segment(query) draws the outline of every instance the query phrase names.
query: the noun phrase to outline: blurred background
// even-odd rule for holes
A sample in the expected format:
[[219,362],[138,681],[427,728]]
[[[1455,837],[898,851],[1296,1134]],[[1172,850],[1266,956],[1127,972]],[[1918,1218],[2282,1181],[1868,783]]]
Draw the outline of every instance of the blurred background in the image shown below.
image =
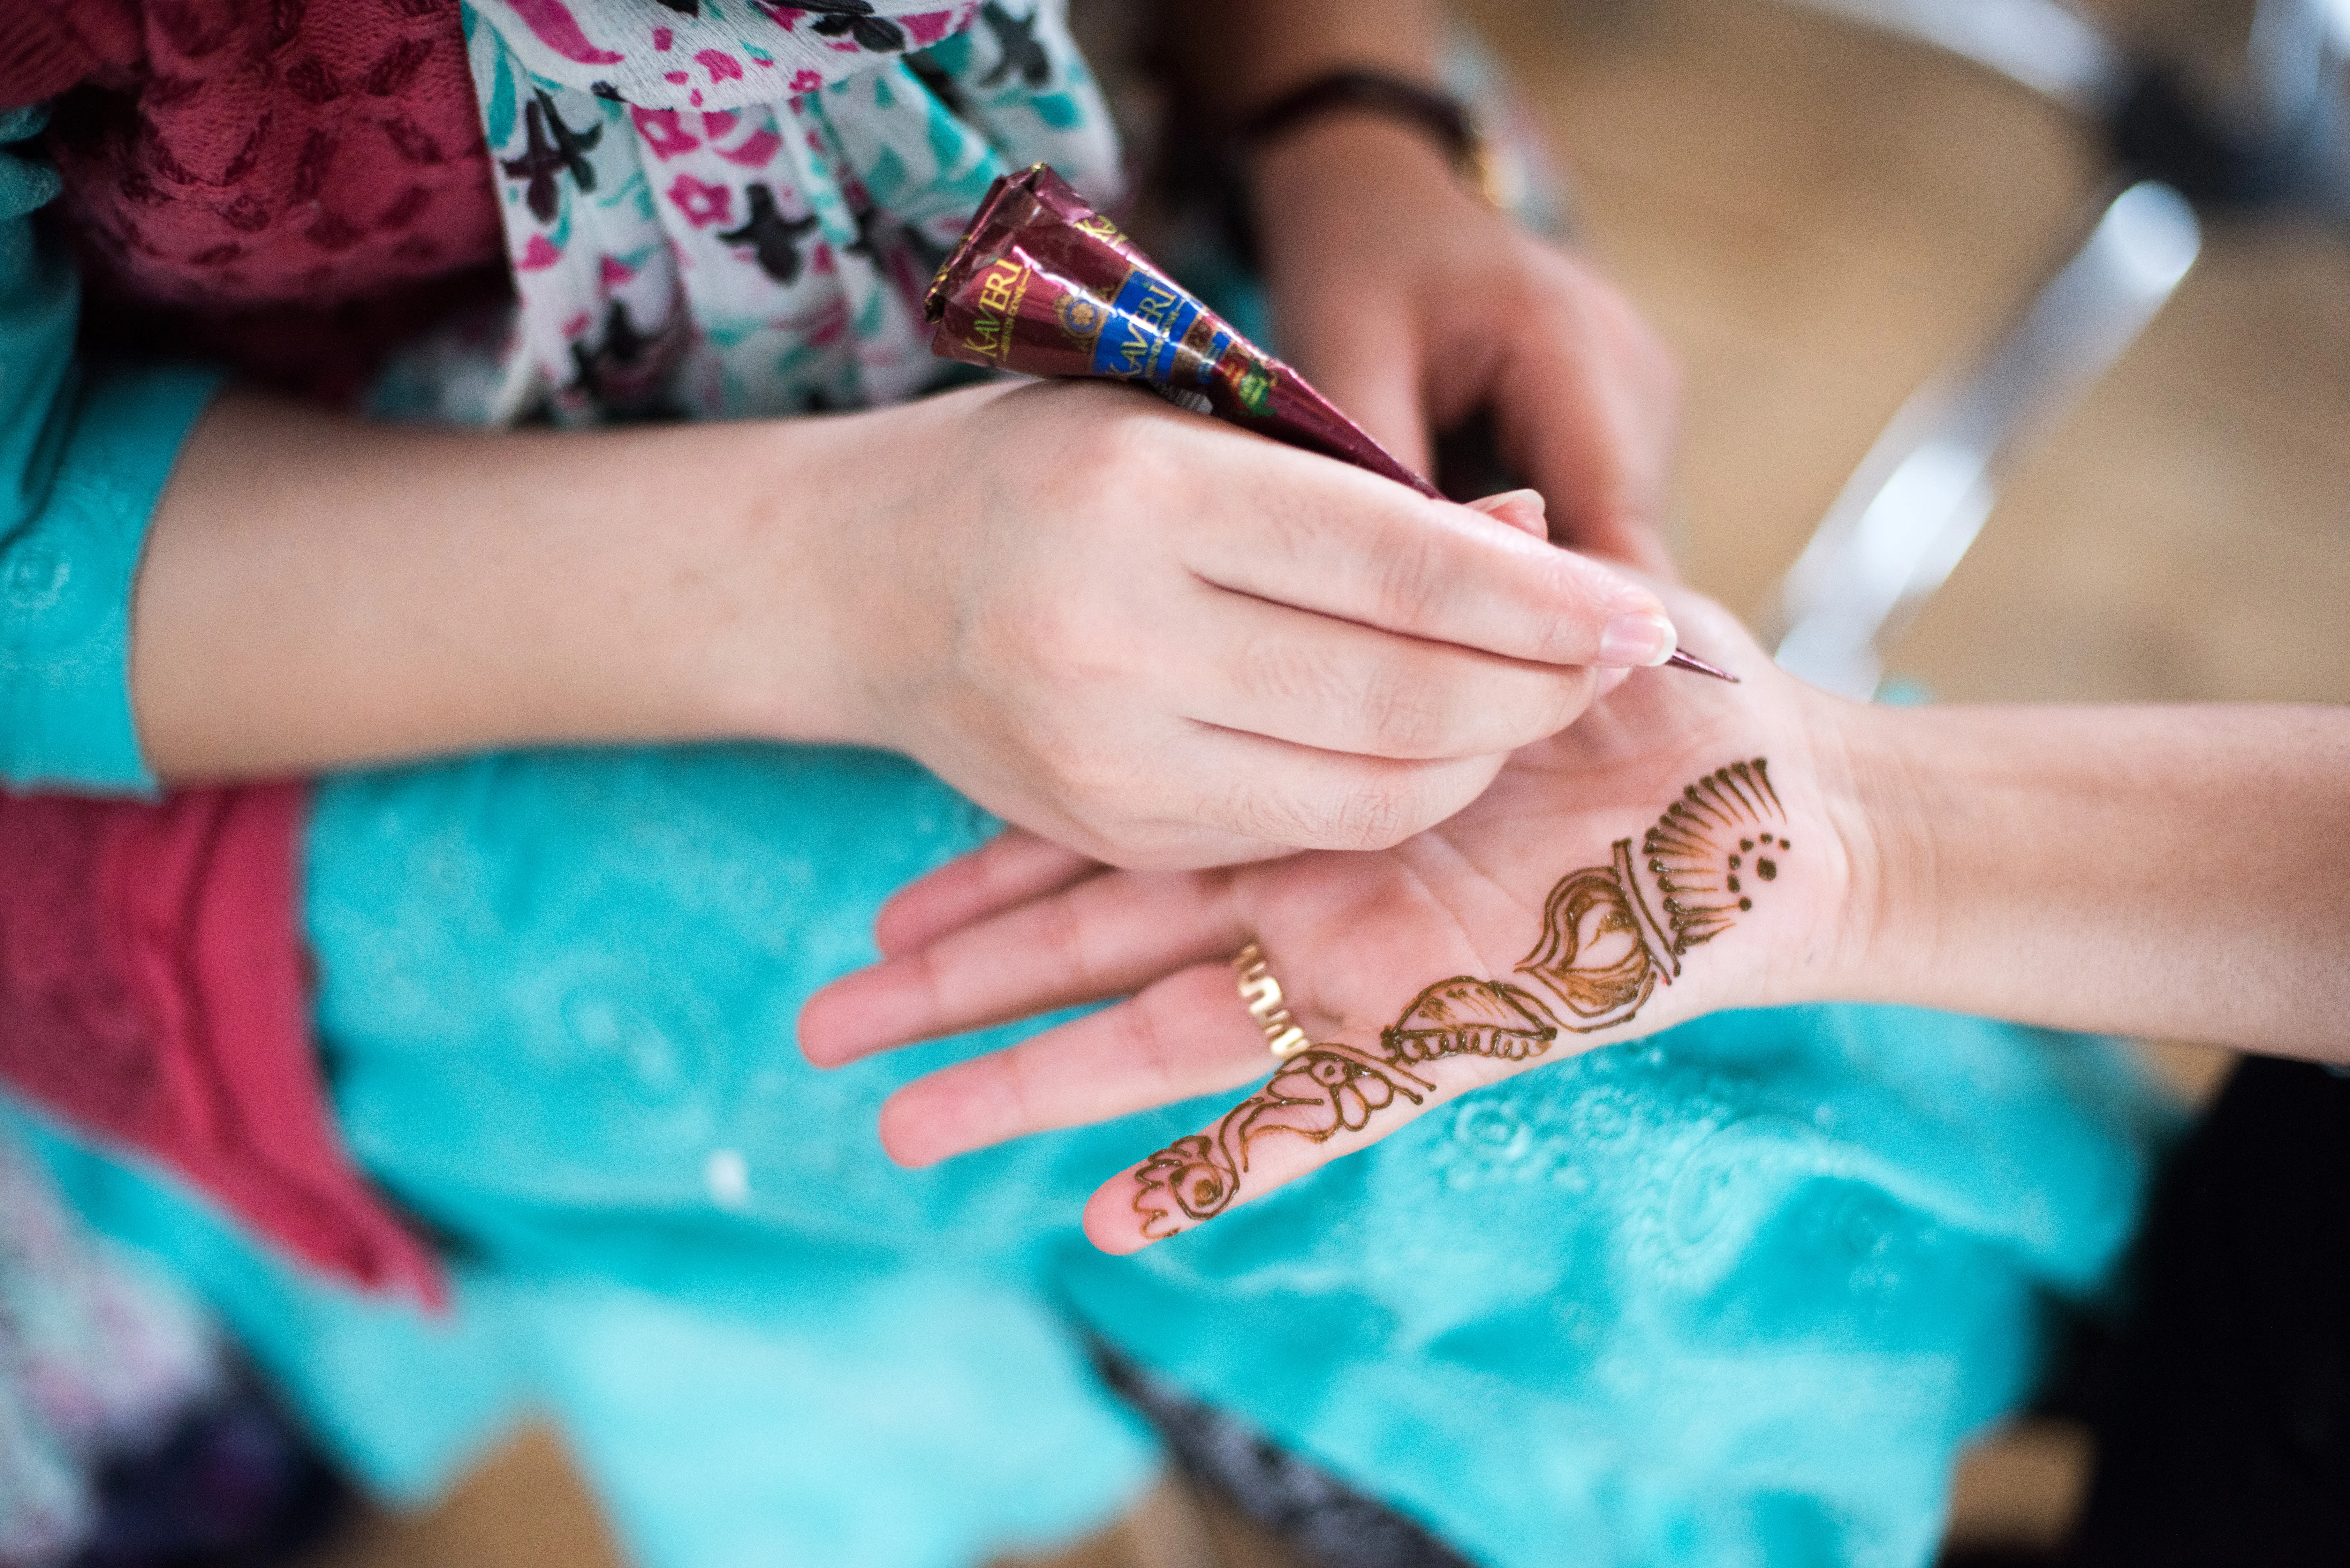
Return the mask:
[[[1905,400],[1991,347],[2079,241],[2114,182],[2112,151],[2079,113],[1978,65],[1813,7],[1774,0],[1465,0],[1465,10],[1507,63],[1572,182],[1583,239],[1680,355],[1688,405],[1674,526],[1688,577],[1768,627],[1784,619],[1778,584]],[[1879,644],[1889,682],[1944,700],[2350,700],[2350,223],[2288,202],[2201,207],[2200,252],[2181,282],[2083,394],[2011,449],[1982,533],[1903,632]],[[619,1558],[553,1438],[528,1435],[429,1515],[359,1517],[309,1560],[313,1568],[593,1568]],[[2062,1537],[2089,1459],[2078,1426],[2045,1417],[1990,1438],[1967,1463],[1950,1526],[1952,1560],[2020,1562]],[[1052,1561],[1076,1568],[1234,1568],[1294,1561],[1200,1490],[1171,1480],[1111,1533]],[[2243,87],[2251,4],[2117,0],[2095,11],[2112,35],[2174,64],[2190,90],[2219,103]],[[2214,1054],[2150,1042],[2147,1047],[2185,1096],[2203,1095],[2224,1064]]]

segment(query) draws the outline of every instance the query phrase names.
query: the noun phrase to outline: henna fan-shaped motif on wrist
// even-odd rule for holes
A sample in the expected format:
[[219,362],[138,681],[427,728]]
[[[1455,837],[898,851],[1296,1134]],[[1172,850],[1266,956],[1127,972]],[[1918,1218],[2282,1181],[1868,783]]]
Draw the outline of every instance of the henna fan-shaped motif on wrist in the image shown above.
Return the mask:
[[1550,891],[1539,940],[1517,969],[1533,985],[1458,975],[1424,987],[1370,1052],[1342,1044],[1314,1044],[1279,1068],[1263,1088],[1230,1110],[1211,1133],[1186,1136],[1141,1164],[1133,1204],[1145,1239],[1159,1240],[1223,1211],[1239,1195],[1255,1138],[1281,1131],[1317,1143],[1357,1130],[1400,1099],[1420,1106],[1437,1087],[1407,1066],[1464,1054],[1522,1062],[1546,1054],[1561,1033],[1593,1033],[1629,1022],[1658,989],[1679,977],[1685,954],[1721,935],[1753,907],[1758,890],[1775,881],[1790,851],[1783,810],[1762,758],[1720,767],[1687,786],[1645,834],[1637,861],[1629,837],[1611,845],[1611,864],[1570,871]]

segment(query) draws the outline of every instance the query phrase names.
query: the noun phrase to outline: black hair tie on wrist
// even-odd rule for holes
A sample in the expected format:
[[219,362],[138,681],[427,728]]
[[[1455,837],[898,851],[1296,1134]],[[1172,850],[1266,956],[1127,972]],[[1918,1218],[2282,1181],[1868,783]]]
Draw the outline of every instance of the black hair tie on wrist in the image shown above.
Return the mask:
[[1367,112],[1408,123],[1424,131],[1443,149],[1456,167],[1467,170],[1475,159],[1481,140],[1465,108],[1451,96],[1401,78],[1363,69],[1340,69],[1315,78],[1284,93],[1243,119],[1232,138],[1242,151],[1252,152],[1311,121],[1341,111]]
[[[1206,194],[1212,209],[1221,212],[1225,233],[1237,255],[1252,269],[1263,265],[1253,215],[1247,198],[1249,159],[1263,149],[1306,124],[1335,112],[1366,112],[1393,119],[1426,134],[1441,149],[1462,181],[1496,208],[1509,212],[1522,197],[1510,189],[1477,122],[1460,100],[1418,82],[1372,70],[1348,68],[1326,73],[1289,89],[1247,116],[1219,141],[1206,143],[1204,166],[1217,172]],[[1526,483],[1501,456],[1498,429],[1491,409],[1480,409],[1452,430],[1437,434],[1435,479],[1447,494],[1462,500],[1519,487]],[[1191,175],[1191,188],[1197,190],[1198,174]]]
[[1353,68],[1332,71],[1285,91],[1243,120],[1231,138],[1237,162],[1311,121],[1339,112],[1362,112],[1389,119],[1423,132],[1440,148],[1463,179],[1492,205],[1506,209],[1516,203],[1504,194],[1490,144],[1468,109],[1458,99],[1435,88],[1381,72]]

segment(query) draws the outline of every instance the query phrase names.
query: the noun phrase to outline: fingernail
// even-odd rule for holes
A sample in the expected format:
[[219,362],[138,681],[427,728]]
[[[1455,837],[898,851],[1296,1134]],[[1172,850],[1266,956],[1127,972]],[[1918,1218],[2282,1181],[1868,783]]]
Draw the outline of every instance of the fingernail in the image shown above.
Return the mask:
[[1659,614],[1638,613],[1619,616],[1608,622],[1602,633],[1596,662],[1601,666],[1626,667],[1650,667],[1662,664],[1677,647],[1677,631],[1671,623]]
[[1544,513],[1545,504],[1540,492],[1531,488],[1522,488],[1473,500],[1465,504],[1471,510],[1491,515],[1511,508],[1529,508],[1537,514]]

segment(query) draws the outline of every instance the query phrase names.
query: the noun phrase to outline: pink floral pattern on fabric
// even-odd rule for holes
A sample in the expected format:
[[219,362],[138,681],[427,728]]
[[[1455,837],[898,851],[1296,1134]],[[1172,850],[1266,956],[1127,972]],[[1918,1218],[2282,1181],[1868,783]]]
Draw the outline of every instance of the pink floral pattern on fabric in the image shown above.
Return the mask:
[[515,16],[531,30],[534,36],[567,60],[586,64],[599,65],[618,63],[623,56],[591,45],[563,0],[510,0],[510,8]]
[[658,158],[668,159],[692,151],[701,145],[700,140],[683,129],[680,111],[670,109],[653,110],[635,109],[630,111],[632,122],[643,142]]
[[670,187],[668,196],[689,223],[698,228],[729,218],[732,208],[733,192],[726,186],[708,184],[689,174],[681,173]]
[[[775,94],[762,74],[782,71],[795,91],[809,91],[913,50],[930,48],[968,27],[982,11],[982,0],[965,0],[941,8],[935,0],[813,0],[789,7],[763,3],[673,6],[647,0],[473,0],[475,12],[499,32],[524,69],[546,80],[563,81],[587,68],[621,101],[653,108],[694,107],[691,92],[703,89],[712,107],[741,108]],[[677,57],[700,66],[709,79],[698,89],[678,80]]]
[[[568,424],[640,415],[714,417],[869,405],[911,396],[947,372],[928,352],[920,295],[991,182],[1009,168],[1046,161],[1098,200],[1115,198],[1121,171],[1107,113],[1067,31],[1062,0],[979,0],[941,9],[875,0],[819,0],[795,6],[673,8],[662,0],[480,0],[467,33],[469,64],[500,184],[501,210],[519,296],[518,327],[502,368],[443,381],[489,390],[487,407],[453,409],[441,417],[512,419],[543,408]],[[583,46],[620,59],[587,60]]]

